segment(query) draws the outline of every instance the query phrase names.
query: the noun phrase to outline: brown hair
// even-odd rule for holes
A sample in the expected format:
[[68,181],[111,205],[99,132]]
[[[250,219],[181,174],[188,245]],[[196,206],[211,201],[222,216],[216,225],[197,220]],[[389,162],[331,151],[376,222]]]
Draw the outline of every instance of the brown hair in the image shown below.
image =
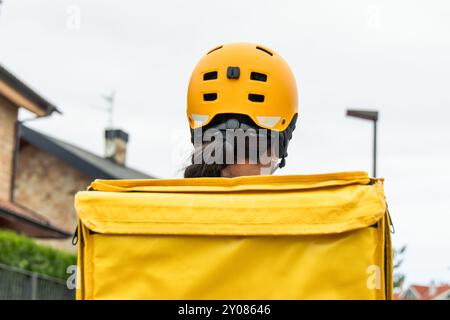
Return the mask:
[[[224,163],[206,163],[203,157],[203,153],[207,148],[214,149],[214,144],[219,142],[215,140],[209,143],[205,143],[195,149],[191,157],[191,164],[186,167],[184,171],[184,178],[190,178],[213,177],[222,177],[222,171],[230,164]],[[245,163],[250,159],[248,157],[250,148],[248,139],[246,137],[245,150]],[[233,149],[234,157],[234,163],[238,163],[238,159],[237,144],[234,144],[234,151]],[[264,147],[265,153],[271,155],[271,150],[270,145]],[[197,159],[201,159],[201,163],[197,163],[200,161],[194,161]],[[224,157],[225,151],[223,151],[222,157]],[[260,157],[258,155],[258,161],[260,161]],[[223,143],[221,140],[219,143]]]
[[211,177],[222,177],[222,170],[227,166],[224,164],[209,164],[204,163],[200,164],[192,164],[186,167],[184,173],[184,178],[190,178]]
[[[214,149],[215,144],[219,142],[215,140],[209,143],[204,143],[200,146],[196,147],[191,157],[191,164],[186,167],[184,173],[184,177],[187,178],[213,177],[222,177],[222,171],[228,164],[214,163],[206,163],[203,157],[203,153],[210,148]],[[202,161],[199,163],[198,158]]]

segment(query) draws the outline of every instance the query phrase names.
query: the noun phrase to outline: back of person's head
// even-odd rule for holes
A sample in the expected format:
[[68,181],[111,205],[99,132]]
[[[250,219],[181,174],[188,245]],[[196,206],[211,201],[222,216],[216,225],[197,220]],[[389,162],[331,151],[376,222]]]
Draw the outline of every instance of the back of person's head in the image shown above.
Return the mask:
[[184,177],[232,177],[242,175],[270,174],[277,168],[284,167],[289,142],[295,127],[298,115],[297,89],[295,79],[287,63],[275,52],[259,45],[246,43],[235,43],[220,46],[211,50],[199,61],[192,74],[189,84],[187,103],[187,114],[191,132],[191,138],[194,148],[190,165],[185,169]]

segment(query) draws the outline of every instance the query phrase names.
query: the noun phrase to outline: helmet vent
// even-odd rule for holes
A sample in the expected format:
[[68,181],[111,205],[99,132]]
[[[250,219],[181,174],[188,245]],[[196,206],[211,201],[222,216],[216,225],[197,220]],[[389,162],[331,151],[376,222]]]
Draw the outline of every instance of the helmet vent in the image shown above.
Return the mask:
[[215,101],[217,98],[217,93],[206,93],[204,94],[203,95],[203,100],[206,101]]
[[255,72],[251,72],[250,79],[251,77],[251,80],[259,81],[264,82],[268,81],[267,80],[267,75],[262,73]]
[[257,46],[256,49],[260,50],[270,55],[271,56],[273,56],[273,53],[266,49],[259,46]]
[[211,50],[207,53],[207,55],[213,52],[222,48],[224,46],[220,45],[222,46],[219,46]]
[[203,75],[203,79],[204,81],[213,80],[218,78],[218,72],[216,71],[211,71],[213,72],[208,72]]
[[265,96],[260,94],[255,94],[251,93],[248,95],[248,99],[253,102],[257,102],[259,103],[264,102],[265,98]]

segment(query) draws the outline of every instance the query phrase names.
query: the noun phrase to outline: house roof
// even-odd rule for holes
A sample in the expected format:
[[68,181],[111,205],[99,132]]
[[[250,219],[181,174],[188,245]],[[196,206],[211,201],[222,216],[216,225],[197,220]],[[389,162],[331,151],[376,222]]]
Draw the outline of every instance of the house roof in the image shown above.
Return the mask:
[[450,284],[448,284],[436,285],[436,287],[433,294],[430,295],[431,290],[431,286],[413,284],[413,285],[410,286],[408,290],[412,290],[412,291],[417,298],[417,299],[422,300],[432,300],[436,298],[449,291],[450,293]]
[[70,237],[71,233],[52,225],[48,219],[38,214],[33,211],[15,203],[6,200],[0,199],[0,227],[3,227],[14,230],[18,232],[26,234],[33,237],[42,238],[56,238],[61,239]]
[[2,66],[0,64],[0,94],[6,97],[10,101],[18,107],[22,107],[34,113],[39,116],[45,116],[49,115],[53,112],[61,113],[55,105],[45,99],[40,95]]
[[49,153],[65,162],[69,165],[93,179],[150,179],[154,177],[134,169],[120,165],[108,159],[99,156],[81,148],[60,140],[41,133],[23,125],[19,126],[19,134],[21,139],[48,153]]

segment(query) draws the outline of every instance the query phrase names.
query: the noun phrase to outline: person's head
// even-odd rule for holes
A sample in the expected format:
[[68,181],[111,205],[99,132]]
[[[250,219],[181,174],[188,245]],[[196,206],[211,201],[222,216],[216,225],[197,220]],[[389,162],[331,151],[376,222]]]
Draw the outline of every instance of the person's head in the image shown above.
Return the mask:
[[233,177],[247,175],[271,174],[278,167],[284,166],[289,141],[295,128],[297,117],[297,91],[295,79],[287,63],[274,51],[255,44],[238,43],[222,45],[208,52],[195,67],[190,80],[188,92],[187,114],[191,131],[191,140],[194,146],[194,152],[192,156],[192,164],[185,169],[184,177]]

